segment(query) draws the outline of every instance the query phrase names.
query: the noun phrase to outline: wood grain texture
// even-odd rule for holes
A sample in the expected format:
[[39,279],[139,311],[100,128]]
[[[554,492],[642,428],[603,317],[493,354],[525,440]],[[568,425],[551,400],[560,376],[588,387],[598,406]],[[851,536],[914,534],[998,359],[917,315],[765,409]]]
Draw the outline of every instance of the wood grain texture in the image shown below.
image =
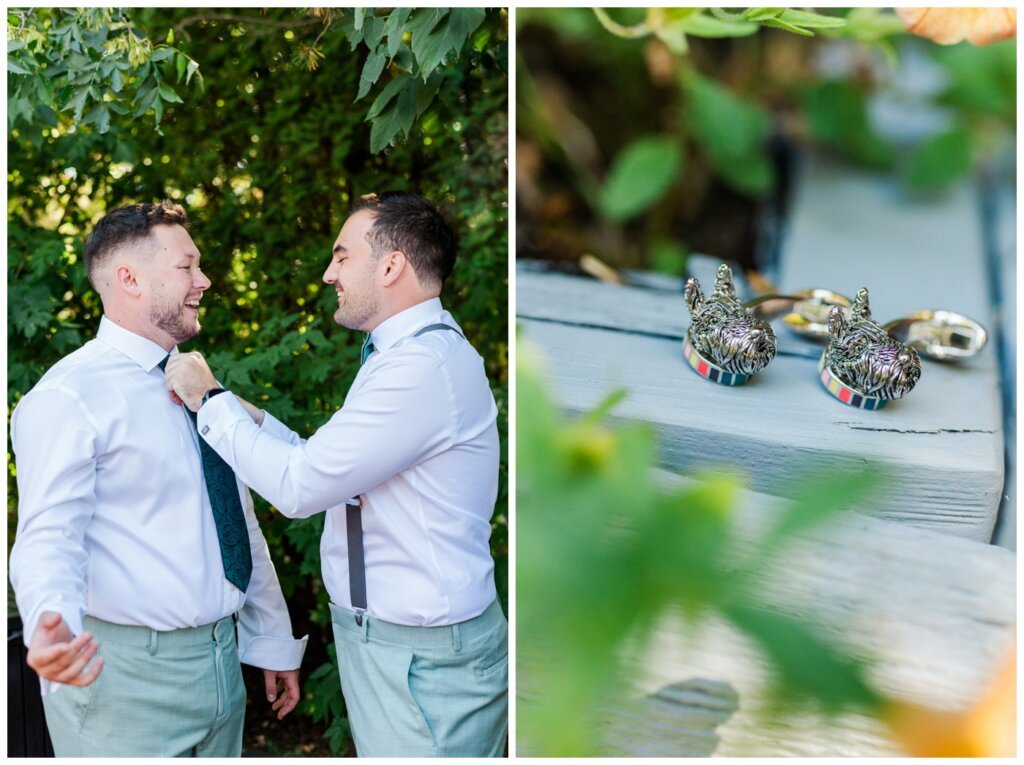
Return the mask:
[[[963,711],[982,693],[1014,641],[1015,609],[1015,556],[1002,548],[852,514],[831,525],[804,533],[790,545],[762,586],[765,606],[809,621],[819,631],[854,654],[872,660],[871,682],[888,697],[942,710]],[[610,700],[602,711],[609,755],[631,756],[898,756],[900,750],[883,724],[864,715],[848,714],[830,720],[813,714],[783,717],[769,711],[768,677],[757,647],[725,622],[713,620],[691,630],[679,615],[669,614],[661,622],[647,651],[625,657],[633,691],[629,699]],[[742,493],[736,527],[752,539],[761,534],[786,501],[749,491]],[[545,661],[520,653],[518,693],[520,705],[530,704],[530,677]],[[526,741],[517,750],[520,755],[532,754]]]

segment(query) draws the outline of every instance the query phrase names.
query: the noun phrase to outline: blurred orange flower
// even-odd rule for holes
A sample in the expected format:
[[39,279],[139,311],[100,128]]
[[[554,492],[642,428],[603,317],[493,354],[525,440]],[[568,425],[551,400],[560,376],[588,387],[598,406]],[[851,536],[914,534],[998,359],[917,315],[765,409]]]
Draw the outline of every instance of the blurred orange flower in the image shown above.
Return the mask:
[[986,45],[1015,36],[1016,30],[1016,8],[895,8],[896,13],[910,32],[944,45],[954,44],[965,40],[975,45]]
[[994,681],[980,699],[964,712],[938,711],[903,702],[892,702],[884,716],[890,728],[907,753],[914,757],[1014,757],[1016,753],[1016,655],[1014,650],[998,669]]

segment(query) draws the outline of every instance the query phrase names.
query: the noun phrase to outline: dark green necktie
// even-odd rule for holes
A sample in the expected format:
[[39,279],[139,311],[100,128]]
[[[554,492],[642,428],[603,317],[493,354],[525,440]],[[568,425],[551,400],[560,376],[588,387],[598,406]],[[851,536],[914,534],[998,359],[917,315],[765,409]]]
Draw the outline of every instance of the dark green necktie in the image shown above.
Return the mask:
[[[206,442],[197,432],[200,450],[202,466],[218,536],[223,565],[227,580],[244,592],[247,588],[251,579],[252,563],[249,536],[233,470]],[[197,415],[186,406],[185,409],[194,427],[197,428]],[[164,370],[169,355],[159,363],[160,370]]]

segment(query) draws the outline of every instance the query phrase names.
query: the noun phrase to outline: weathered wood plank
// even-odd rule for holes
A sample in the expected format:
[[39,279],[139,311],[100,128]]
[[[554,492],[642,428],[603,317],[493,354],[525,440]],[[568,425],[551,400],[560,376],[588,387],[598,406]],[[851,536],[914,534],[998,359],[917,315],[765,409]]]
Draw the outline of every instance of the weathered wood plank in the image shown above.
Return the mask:
[[[856,655],[874,657],[872,682],[889,697],[943,710],[964,710],[982,693],[1015,640],[1015,555],[1001,548],[853,514],[830,526],[806,533],[791,546],[763,585],[765,606],[800,616]],[[627,658],[627,676],[634,678],[632,702],[611,701],[600,711],[606,722],[608,754],[640,756],[894,756],[900,754],[888,731],[875,719],[849,714],[830,721],[812,716],[784,719],[766,717],[766,674],[759,653],[750,640],[722,622],[712,621],[691,634],[680,616],[671,614],[661,622],[648,652]],[[761,534],[786,501],[753,492],[743,492],[736,528],[753,538]],[[521,706],[531,701],[531,672],[542,671],[544,661],[520,651],[517,693]],[[527,742],[519,742],[518,755],[531,755]]]
[[869,457],[888,466],[894,479],[888,491],[869,511],[879,516],[935,528],[982,541],[989,540],[1002,487],[1002,457],[997,416],[980,423],[960,409],[942,406],[944,394],[974,395],[980,384],[970,370],[946,367],[929,370],[928,379],[888,417],[889,412],[865,412],[836,404],[818,385],[813,360],[778,357],[766,372],[744,387],[729,389],[707,383],[684,364],[679,341],[633,334],[522,320],[523,337],[539,346],[546,356],[557,399],[566,410],[577,413],[591,410],[613,388],[624,385],[630,393],[614,412],[619,419],[649,422],[658,429],[663,466],[684,472],[726,464],[741,468],[761,491],[783,492],[808,470],[829,468],[838,470]]

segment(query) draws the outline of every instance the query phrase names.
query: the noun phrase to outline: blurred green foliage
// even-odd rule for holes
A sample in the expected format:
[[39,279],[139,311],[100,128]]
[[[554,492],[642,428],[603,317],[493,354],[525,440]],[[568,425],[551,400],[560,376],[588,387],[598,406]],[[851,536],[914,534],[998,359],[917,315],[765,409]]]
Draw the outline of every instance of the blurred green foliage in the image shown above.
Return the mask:
[[[178,9],[137,9],[123,11],[36,9],[34,33],[25,15],[8,14],[9,37],[31,41],[9,53],[8,92],[31,106],[8,110],[8,412],[50,365],[94,336],[102,309],[80,262],[84,239],[99,216],[121,204],[170,198],[187,207],[206,272],[213,283],[200,308],[203,331],[188,347],[202,351],[225,384],[279,417],[301,434],[310,434],[338,409],[358,367],[361,338],[333,324],[334,296],[320,280],[350,202],[368,192],[407,188],[435,201],[452,217],[462,239],[459,261],[441,296],[483,357],[498,407],[502,455],[499,497],[491,533],[500,596],[507,609],[507,424],[508,420],[507,317],[507,13],[501,10],[345,11]],[[257,497],[257,510],[299,635],[310,633],[305,671],[312,670],[301,712],[326,723],[334,752],[343,751],[348,732],[335,667],[328,653],[331,637],[326,591],[320,578],[319,542],[324,516],[290,522]],[[384,132],[356,99],[375,94],[377,116],[384,119],[412,75],[439,84]],[[12,455],[8,442],[8,544],[13,542],[17,496]],[[128,50],[104,55],[113,40],[131,40]],[[387,46],[384,66],[366,62]],[[180,80],[181,103],[165,95]],[[96,108],[107,108],[109,119],[89,119]]]
[[666,488],[649,472],[656,459],[653,428],[629,423],[609,430],[601,423],[624,394],[616,392],[592,413],[569,422],[556,409],[543,385],[542,362],[528,342],[517,343],[517,693],[517,732],[519,744],[539,756],[598,756],[602,754],[602,703],[626,704],[630,689],[623,655],[626,649],[641,655],[659,618],[670,610],[681,612],[695,629],[705,617],[722,616],[760,647],[773,681],[776,708],[834,713],[849,709],[878,711],[881,698],[867,681],[867,665],[826,641],[803,622],[765,606],[758,595],[766,569],[780,558],[790,540],[813,526],[831,521],[842,510],[867,501],[882,479],[873,467],[842,475],[810,476],[790,493],[793,500],[754,542],[737,527],[738,478],[725,473],[707,475],[690,488]]
[[[938,193],[1008,148],[1016,127],[1015,44],[1012,40],[978,49],[965,43],[948,48],[906,36],[902,22],[889,10],[878,8],[826,9],[819,13],[783,8],[718,9],[684,8],[547,9],[523,7],[517,14],[517,134],[520,162],[517,184],[521,256],[574,261],[587,252],[617,266],[678,270],[678,260],[655,257],[665,240],[753,267],[759,210],[785,194],[779,154],[816,148],[871,170],[897,173],[910,193]],[[872,107],[883,92],[904,99],[910,109],[936,109],[929,134],[907,139],[885,134]],[[901,51],[934,59],[947,81],[937,93],[901,93]]]

